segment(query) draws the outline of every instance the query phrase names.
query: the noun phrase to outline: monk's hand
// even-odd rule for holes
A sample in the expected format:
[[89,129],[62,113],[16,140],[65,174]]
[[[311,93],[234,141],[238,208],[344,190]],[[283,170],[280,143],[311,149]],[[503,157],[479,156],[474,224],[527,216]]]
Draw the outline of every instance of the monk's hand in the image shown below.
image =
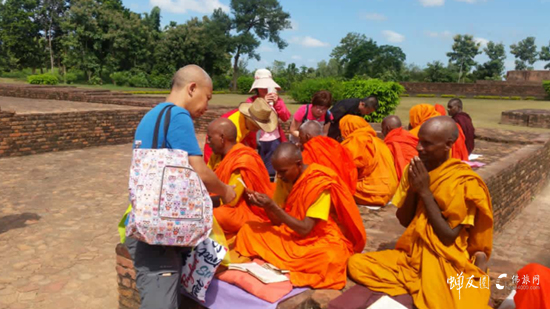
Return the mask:
[[411,189],[416,192],[421,196],[429,195],[431,192],[429,188],[430,183],[430,179],[429,174],[422,161],[418,157],[414,157],[411,161],[409,168],[409,177],[410,181]]
[[263,208],[269,208],[273,202],[266,194],[258,193],[259,192],[254,192],[251,197],[251,201],[253,204]]

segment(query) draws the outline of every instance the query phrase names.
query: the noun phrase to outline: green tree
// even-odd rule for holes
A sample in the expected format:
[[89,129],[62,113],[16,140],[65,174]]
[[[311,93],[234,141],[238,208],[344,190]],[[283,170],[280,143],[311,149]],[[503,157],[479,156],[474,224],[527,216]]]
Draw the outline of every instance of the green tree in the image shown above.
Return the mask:
[[367,38],[366,35],[354,32],[350,32],[341,40],[339,45],[334,48],[330,55],[333,58],[339,61],[341,65],[346,66],[350,61],[350,56],[354,50],[355,50],[360,46],[372,40]]
[[449,58],[449,62],[454,64],[459,68],[458,83],[464,75],[469,73],[472,67],[476,65],[474,58],[481,53],[479,50],[480,44],[475,42],[472,35],[456,35],[454,38],[454,42],[452,46],[452,52],[446,53]]
[[402,73],[401,80],[401,81],[418,82],[422,82],[426,80],[426,73],[424,69],[415,64],[411,64],[404,66]]
[[0,8],[0,23],[2,47],[5,53],[14,59],[16,67],[20,69],[27,67],[31,67],[34,74],[37,67],[42,67],[44,56],[44,42],[40,33],[40,26],[38,21],[39,11],[39,0],[6,0]]
[[371,68],[371,75],[378,78],[382,79],[384,81],[398,81],[401,76],[406,58],[406,56],[402,49],[398,47],[387,45],[383,45],[378,48],[378,52],[375,57],[373,61],[373,65]]
[[50,69],[52,74],[54,71],[54,58],[55,50],[61,49],[57,45],[59,44],[60,38],[63,35],[60,24],[63,17],[68,9],[68,3],[64,0],[40,0],[39,9],[39,19],[40,27],[44,32],[47,43],[50,61]]
[[[550,44],[549,42],[549,46],[544,46],[541,48],[540,55],[540,60],[545,61],[550,61]],[[546,64],[544,68],[550,70],[550,62]]]
[[436,61],[427,64],[427,68],[425,70],[425,81],[430,82],[453,82],[453,76],[452,72],[450,68],[445,66],[441,61]]
[[285,74],[285,72],[286,62],[277,60],[274,60],[272,66],[269,68],[273,75],[275,75],[280,76]]
[[261,56],[255,52],[260,44],[260,40],[267,40],[270,42],[275,43],[281,51],[289,44],[279,36],[282,30],[291,28],[290,19],[290,14],[284,11],[277,0],[231,0],[231,11],[233,15],[233,26],[236,33],[234,37],[233,90],[236,90],[237,80],[239,72],[238,65],[241,55],[246,55],[250,58],[254,58],[259,61]]
[[483,50],[489,58],[489,61],[481,65],[478,65],[474,75],[477,79],[486,79],[501,80],[504,73],[505,68],[505,64],[504,62],[506,58],[505,48],[502,43],[497,44],[491,41],[487,45]]
[[342,75],[343,73],[343,69],[341,65],[337,59],[333,58],[331,58],[328,62],[328,63],[324,60],[318,63],[317,65],[316,76],[324,78],[325,77],[337,77]]
[[537,47],[535,43],[535,37],[528,37],[517,44],[513,44],[510,46],[511,52],[516,58],[515,64],[516,64],[515,70],[532,70],[534,64],[537,60],[538,56]]

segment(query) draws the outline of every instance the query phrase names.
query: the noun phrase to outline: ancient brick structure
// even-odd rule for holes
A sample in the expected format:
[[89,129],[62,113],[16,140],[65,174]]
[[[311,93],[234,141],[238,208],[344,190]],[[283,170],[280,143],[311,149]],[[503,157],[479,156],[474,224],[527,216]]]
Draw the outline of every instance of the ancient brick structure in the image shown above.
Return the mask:
[[445,94],[458,95],[464,95],[468,97],[472,97],[478,95],[501,96],[508,96],[533,97],[542,99],[546,97],[547,95],[541,84],[530,85],[526,84],[514,84],[502,82],[459,83],[434,83],[400,82],[405,88],[407,93],[412,95],[419,94],[432,94],[441,95]]
[[502,112],[501,117],[501,123],[504,124],[532,127],[543,128],[550,128],[550,110],[534,109],[522,109],[518,110],[514,110],[506,111]]
[[507,71],[506,81],[513,83],[528,83],[541,84],[545,80],[550,80],[550,70],[532,70],[530,71]]

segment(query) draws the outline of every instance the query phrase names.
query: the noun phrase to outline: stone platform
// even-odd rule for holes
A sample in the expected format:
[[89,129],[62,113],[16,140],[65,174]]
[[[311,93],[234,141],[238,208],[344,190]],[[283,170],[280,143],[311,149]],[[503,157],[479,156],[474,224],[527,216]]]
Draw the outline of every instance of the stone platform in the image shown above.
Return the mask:
[[505,124],[521,126],[540,128],[550,128],[550,110],[540,109],[520,109],[507,111],[502,112],[501,117],[501,124]]

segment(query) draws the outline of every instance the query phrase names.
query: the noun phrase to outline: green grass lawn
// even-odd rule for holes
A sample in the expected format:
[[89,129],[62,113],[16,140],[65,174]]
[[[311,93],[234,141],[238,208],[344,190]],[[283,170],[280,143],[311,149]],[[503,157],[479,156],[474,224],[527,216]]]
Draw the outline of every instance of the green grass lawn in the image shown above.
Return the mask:
[[[508,110],[528,108],[537,109],[550,109],[550,101],[526,101],[522,100],[518,101],[510,100],[496,100],[474,99],[466,98],[461,100],[463,100],[465,112],[469,113],[476,127],[491,128],[520,131],[548,131],[548,129],[532,128],[499,124],[502,111]],[[443,98],[427,98],[403,97],[395,113],[402,119],[404,124],[408,124],[409,112],[411,107],[417,104],[425,103],[434,105],[438,103],[446,107],[449,99]],[[210,102],[211,108],[217,105],[226,106],[238,106],[239,102],[244,102],[250,95],[226,94],[221,95],[214,95]],[[283,95],[282,97],[291,113],[294,113],[301,105],[294,102],[290,96]]]

